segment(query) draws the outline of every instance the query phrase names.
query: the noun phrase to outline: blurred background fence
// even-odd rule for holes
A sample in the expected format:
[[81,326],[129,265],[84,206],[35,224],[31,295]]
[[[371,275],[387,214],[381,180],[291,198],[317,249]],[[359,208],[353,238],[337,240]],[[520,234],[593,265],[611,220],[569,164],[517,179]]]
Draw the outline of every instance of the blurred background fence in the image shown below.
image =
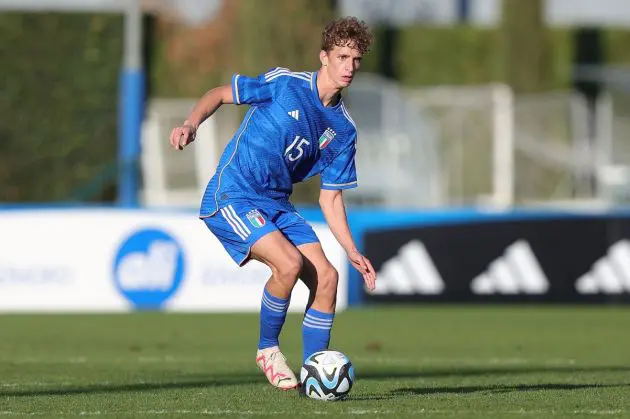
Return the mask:
[[[143,58],[146,74],[141,157],[135,163],[142,179],[140,193],[142,204],[196,206],[222,148],[237,125],[242,109],[222,109],[205,130],[211,144],[196,144],[191,156],[175,156],[164,147],[167,131],[185,116],[193,101],[214,85],[226,82],[233,71],[253,75],[277,65],[300,69],[316,69],[319,37],[322,25],[335,14],[356,13],[373,25],[377,40],[358,80],[347,93],[347,103],[360,128],[358,163],[362,188],[347,195],[352,204],[413,208],[473,205],[505,205],[539,203],[624,202],[628,200],[630,149],[628,138],[630,107],[630,53],[625,46],[630,39],[630,21],[610,21],[610,12],[595,25],[561,13],[563,1],[399,1],[388,11],[383,2],[352,0],[323,2],[278,0],[268,3],[245,1],[143,1]],[[115,202],[118,189],[119,83],[124,41],[124,18],[121,14],[37,11],[20,11],[15,2],[4,0],[6,12],[0,14],[0,54],[4,87],[0,102],[0,199],[4,202]],[[296,188],[295,201],[305,204],[316,202],[316,181]]]

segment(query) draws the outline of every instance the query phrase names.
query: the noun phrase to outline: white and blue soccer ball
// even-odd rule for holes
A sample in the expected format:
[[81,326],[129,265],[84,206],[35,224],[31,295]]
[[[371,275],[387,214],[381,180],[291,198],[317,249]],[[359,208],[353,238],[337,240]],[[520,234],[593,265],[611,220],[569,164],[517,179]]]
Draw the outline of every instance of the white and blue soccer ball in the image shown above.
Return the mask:
[[301,391],[310,398],[319,400],[330,401],[338,400],[347,396],[353,385],[355,378],[354,368],[351,362],[347,356],[341,352],[332,350],[325,350],[316,352],[307,358],[301,369],[300,376]]

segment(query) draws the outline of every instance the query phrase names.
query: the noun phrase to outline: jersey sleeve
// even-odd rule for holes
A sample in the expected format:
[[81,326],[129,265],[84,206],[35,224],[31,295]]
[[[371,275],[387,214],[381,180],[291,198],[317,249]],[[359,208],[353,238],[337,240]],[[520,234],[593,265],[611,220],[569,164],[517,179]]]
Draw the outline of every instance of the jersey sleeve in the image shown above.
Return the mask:
[[322,170],[320,177],[320,185],[321,189],[336,190],[350,189],[358,186],[355,161],[356,147],[356,142],[354,142],[334,158],[327,167]]
[[284,73],[289,70],[277,68],[269,71],[256,77],[249,77],[237,73],[232,76],[231,83],[233,98],[234,103],[238,105],[245,104],[260,104],[272,100],[274,95],[278,77],[277,74]]

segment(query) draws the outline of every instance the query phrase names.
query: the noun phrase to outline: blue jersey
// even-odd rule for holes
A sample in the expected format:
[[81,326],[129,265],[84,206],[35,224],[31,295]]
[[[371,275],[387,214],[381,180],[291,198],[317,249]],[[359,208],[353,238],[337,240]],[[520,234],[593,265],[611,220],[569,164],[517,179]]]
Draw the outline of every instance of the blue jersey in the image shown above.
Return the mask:
[[252,201],[271,209],[296,211],[289,200],[294,184],[319,174],[321,189],[349,189],[357,186],[355,159],[357,134],[356,127],[341,99],[334,107],[325,107],[319,97],[316,72],[293,72],[284,68],[276,68],[255,78],[234,74],[231,82],[234,103],[251,105],[241,125],[221,156],[218,166],[204,193],[200,211],[202,217],[213,215],[229,201],[242,199]]

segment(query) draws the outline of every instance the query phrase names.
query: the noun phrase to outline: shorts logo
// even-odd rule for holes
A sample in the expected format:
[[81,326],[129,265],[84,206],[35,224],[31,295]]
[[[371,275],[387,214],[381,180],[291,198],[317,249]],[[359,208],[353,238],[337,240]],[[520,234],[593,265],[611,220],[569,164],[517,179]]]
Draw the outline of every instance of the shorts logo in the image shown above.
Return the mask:
[[255,210],[249,211],[246,215],[246,216],[249,221],[254,227],[259,228],[263,227],[266,223],[265,219],[264,218],[256,208]]

